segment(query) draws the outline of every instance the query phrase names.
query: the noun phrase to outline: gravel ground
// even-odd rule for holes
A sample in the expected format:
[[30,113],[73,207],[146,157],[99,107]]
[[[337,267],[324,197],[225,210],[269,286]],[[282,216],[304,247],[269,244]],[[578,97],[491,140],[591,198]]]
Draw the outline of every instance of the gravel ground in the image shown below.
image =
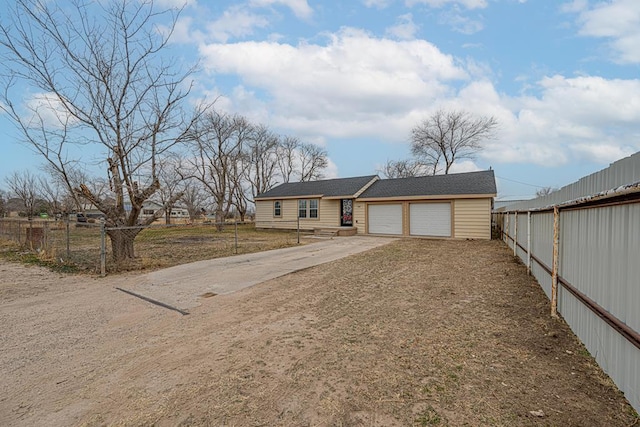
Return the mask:
[[134,275],[112,276],[102,279],[86,276],[65,276],[39,268],[0,262],[0,313],[2,350],[0,358],[0,426],[132,425],[183,426],[432,426],[631,426],[639,420],[622,395],[601,371],[563,321],[550,318],[548,301],[539,287],[500,241],[446,241],[409,239],[266,282],[229,295],[212,296],[185,316],[140,300],[114,289],[136,280]]

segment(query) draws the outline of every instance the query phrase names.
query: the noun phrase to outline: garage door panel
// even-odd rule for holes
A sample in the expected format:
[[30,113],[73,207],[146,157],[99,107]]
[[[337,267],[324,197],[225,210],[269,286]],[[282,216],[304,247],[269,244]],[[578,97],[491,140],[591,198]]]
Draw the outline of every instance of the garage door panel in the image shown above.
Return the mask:
[[383,205],[368,205],[368,232],[371,234],[379,234],[402,235],[402,204],[385,204]]
[[451,203],[412,203],[410,206],[410,235],[442,237],[451,237]]

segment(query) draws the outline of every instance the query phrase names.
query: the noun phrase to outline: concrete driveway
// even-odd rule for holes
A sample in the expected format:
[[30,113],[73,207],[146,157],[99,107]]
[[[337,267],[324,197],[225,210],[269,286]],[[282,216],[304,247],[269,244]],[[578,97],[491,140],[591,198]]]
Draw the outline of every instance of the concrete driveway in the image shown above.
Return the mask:
[[365,251],[392,242],[394,238],[362,236],[353,236],[319,240],[306,245],[237,256],[200,261],[168,268],[136,277],[132,283],[118,289],[175,309],[186,314],[187,310],[199,305],[206,296],[228,294],[287,274]]

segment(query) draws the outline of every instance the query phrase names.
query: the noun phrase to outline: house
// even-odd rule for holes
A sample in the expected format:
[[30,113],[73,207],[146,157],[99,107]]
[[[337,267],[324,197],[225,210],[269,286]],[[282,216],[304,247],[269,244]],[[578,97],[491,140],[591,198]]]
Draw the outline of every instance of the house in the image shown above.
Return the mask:
[[308,182],[284,183],[256,197],[256,228],[296,229],[298,221],[302,230],[334,229],[339,233],[345,231],[359,234],[491,239],[491,214],[493,199],[497,193],[493,170],[483,171],[454,174],[392,179],[381,179],[376,175]]
[[[156,211],[163,208],[163,204],[150,200],[146,200],[148,201],[143,202],[142,209],[140,216],[142,218],[148,218],[154,215]],[[187,209],[179,206],[175,206],[171,208],[170,217],[173,219],[189,219],[189,213]],[[158,219],[163,219],[167,216],[164,214]]]

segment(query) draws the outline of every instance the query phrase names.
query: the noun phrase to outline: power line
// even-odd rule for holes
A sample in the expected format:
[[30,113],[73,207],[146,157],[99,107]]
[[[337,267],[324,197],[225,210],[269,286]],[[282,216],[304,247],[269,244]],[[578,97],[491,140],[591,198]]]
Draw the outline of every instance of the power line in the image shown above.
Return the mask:
[[502,177],[496,175],[496,178],[502,179],[508,181],[516,183],[533,187],[538,188],[546,188],[543,186],[541,186],[527,183],[515,180]]

